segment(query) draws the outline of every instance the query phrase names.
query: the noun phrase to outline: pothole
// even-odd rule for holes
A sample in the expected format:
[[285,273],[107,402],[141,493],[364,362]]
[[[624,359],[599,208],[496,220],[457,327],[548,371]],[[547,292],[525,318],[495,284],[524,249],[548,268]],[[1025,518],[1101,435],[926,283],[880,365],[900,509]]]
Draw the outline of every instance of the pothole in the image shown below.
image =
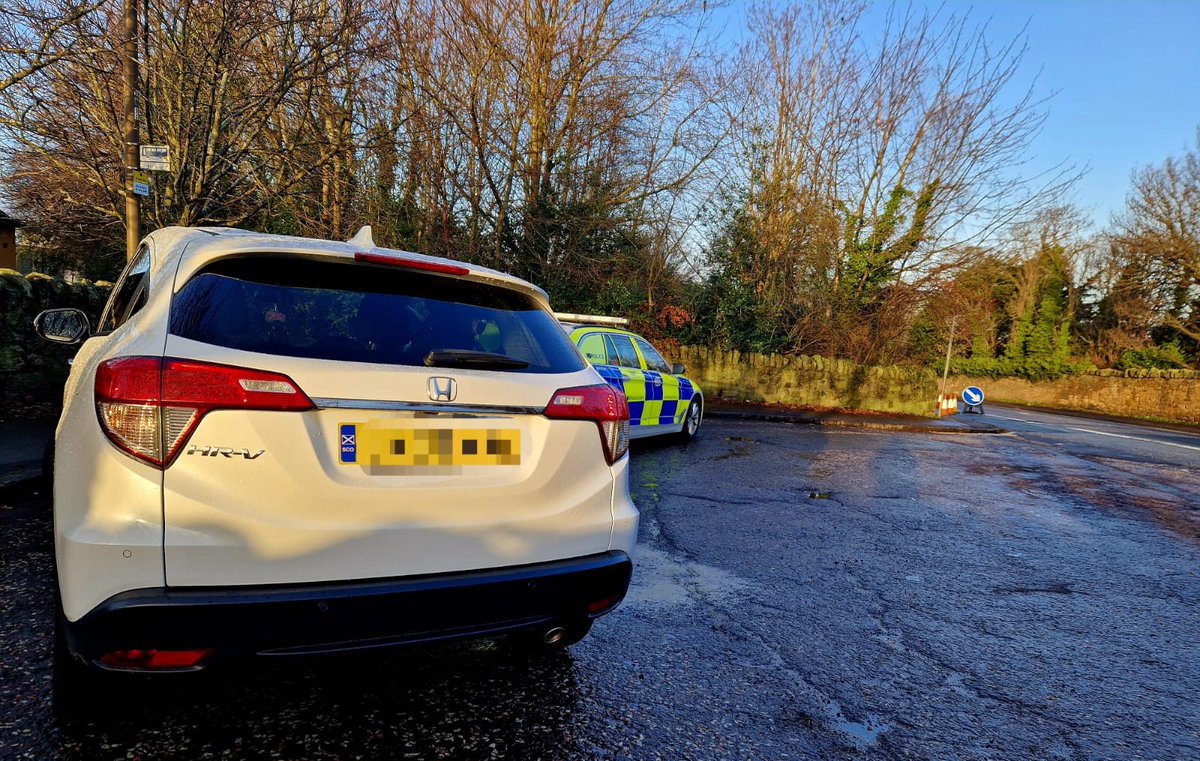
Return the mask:
[[854,744],[861,749],[875,745],[880,735],[892,728],[890,724],[880,721],[875,716],[867,716],[863,722],[855,722],[848,719],[845,715],[840,705],[835,701],[830,701],[825,705],[824,710],[833,729],[848,736]]
[[1084,594],[1071,588],[1068,584],[1062,582],[1049,584],[1039,587],[1028,587],[994,588],[993,592],[997,594],[1056,594],[1065,595]]
[[744,594],[748,583],[740,577],[718,568],[686,560],[648,546],[639,546],[635,557],[636,568],[625,605],[632,608],[643,607],[671,607],[693,605],[700,599],[726,599],[738,597]]

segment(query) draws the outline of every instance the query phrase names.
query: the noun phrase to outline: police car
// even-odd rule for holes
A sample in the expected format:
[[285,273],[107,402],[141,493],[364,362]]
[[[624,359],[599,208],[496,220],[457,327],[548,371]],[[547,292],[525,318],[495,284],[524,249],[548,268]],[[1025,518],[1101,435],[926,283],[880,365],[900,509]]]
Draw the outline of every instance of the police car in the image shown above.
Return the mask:
[[580,350],[584,357],[611,386],[625,394],[630,409],[630,439],[673,433],[688,441],[697,435],[702,421],[704,405],[701,391],[698,385],[683,374],[687,371],[680,365],[670,365],[656,349],[642,336],[624,329],[629,320],[603,316],[556,313],[572,341]]
[[118,281],[95,333],[79,310],[55,309],[39,314],[34,327],[47,340],[81,344],[72,366],[56,440],[53,485],[55,552],[59,589],[58,665],[82,664],[107,671],[193,671],[236,654],[299,655],[505,633],[535,648],[560,648],[583,638],[595,619],[619,605],[627,590],[639,518],[628,489],[628,412],[624,398],[583,361],[552,315],[544,290],[510,275],[455,261],[376,247],[366,229],[347,243],[264,234],[222,228],[167,228],[151,233]]

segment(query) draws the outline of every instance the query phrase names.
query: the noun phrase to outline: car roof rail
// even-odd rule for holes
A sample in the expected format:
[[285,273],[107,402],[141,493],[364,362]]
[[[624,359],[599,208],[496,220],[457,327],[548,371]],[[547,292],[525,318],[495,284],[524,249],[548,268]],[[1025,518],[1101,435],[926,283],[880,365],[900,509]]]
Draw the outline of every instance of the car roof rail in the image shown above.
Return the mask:
[[630,321],[626,318],[597,315],[591,315],[555,312],[554,315],[560,322],[567,323],[603,325],[621,327],[629,326]]

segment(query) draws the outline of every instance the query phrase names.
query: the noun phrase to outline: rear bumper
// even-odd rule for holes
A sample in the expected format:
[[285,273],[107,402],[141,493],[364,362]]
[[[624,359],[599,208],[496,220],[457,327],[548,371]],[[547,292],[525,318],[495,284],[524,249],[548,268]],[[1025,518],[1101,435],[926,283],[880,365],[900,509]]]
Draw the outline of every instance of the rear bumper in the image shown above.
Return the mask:
[[365,581],[250,587],[136,589],[114,595],[78,621],[66,625],[67,644],[72,652],[93,664],[103,654],[119,650],[169,650],[214,649],[216,658],[240,654],[293,655],[356,650],[484,635],[545,626],[555,622],[597,617],[617,606],[629,587],[632,565],[629,556],[617,550],[588,557],[498,569]]

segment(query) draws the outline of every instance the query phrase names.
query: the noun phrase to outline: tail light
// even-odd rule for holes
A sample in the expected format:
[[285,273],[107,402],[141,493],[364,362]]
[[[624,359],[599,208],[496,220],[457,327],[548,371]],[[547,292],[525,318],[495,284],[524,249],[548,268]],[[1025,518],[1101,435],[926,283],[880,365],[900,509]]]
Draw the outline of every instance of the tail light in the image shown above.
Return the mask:
[[98,415],[103,431],[118,447],[139,459],[159,467],[168,467],[206,412],[219,409],[238,409],[298,411],[314,408],[311,399],[286,375],[230,366],[170,358],[126,357],[103,362],[96,371],[95,388]]
[[103,655],[99,659],[102,664],[110,668],[134,670],[189,670],[199,666],[201,662],[213,654],[213,649],[171,651],[150,649],[146,650],[135,649],[110,652]]
[[616,595],[592,601],[587,604],[587,612],[589,616],[598,616],[608,612],[615,608],[623,599],[623,595]]
[[611,465],[625,455],[629,446],[629,411],[626,396],[606,384],[562,389],[554,394],[543,414],[550,419],[591,420],[597,422],[607,461]]

